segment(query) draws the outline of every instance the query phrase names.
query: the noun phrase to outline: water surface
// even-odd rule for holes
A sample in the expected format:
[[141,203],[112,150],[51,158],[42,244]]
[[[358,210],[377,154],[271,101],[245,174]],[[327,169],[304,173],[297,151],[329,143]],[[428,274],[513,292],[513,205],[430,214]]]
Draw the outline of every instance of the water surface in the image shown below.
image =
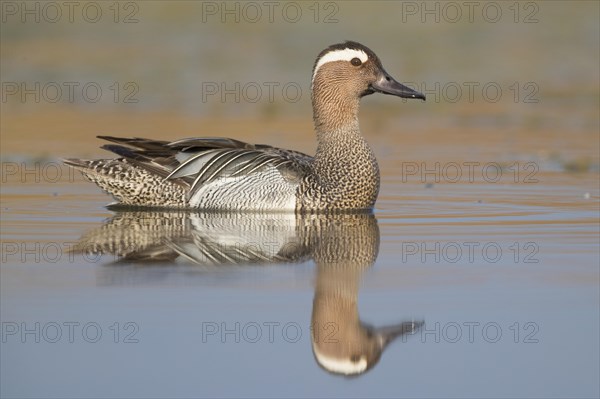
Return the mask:
[[[2,285],[3,349],[3,393],[7,396],[129,396],[263,395],[266,384],[274,396],[364,396],[376,392],[381,396],[443,396],[452,391],[464,396],[534,396],[592,395],[598,371],[598,193],[592,176],[570,177],[553,185],[434,184],[398,183],[385,175],[383,192],[374,215],[298,219],[292,215],[265,216],[110,212],[103,207],[108,198],[77,178],[53,184],[8,183],[3,186],[2,219],[3,247]],[[339,376],[342,360],[353,356],[370,361],[366,372],[350,380]],[[377,334],[397,336],[389,345],[377,345]],[[326,359],[319,362],[314,349],[319,343]]]

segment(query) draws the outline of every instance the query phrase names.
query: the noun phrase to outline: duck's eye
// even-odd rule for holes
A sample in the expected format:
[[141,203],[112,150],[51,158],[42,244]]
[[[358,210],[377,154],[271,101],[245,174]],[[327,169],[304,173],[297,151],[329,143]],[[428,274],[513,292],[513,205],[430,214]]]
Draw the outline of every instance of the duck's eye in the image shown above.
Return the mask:
[[359,58],[354,57],[356,58],[354,58],[350,61],[353,66],[359,66],[363,63],[362,62]]

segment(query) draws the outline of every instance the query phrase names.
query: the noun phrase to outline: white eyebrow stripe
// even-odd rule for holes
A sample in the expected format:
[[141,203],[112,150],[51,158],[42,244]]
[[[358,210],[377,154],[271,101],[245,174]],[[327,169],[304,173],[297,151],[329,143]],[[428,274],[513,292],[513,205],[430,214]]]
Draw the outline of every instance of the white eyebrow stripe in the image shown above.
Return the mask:
[[347,49],[331,51],[320,58],[314,70],[312,80],[313,82],[319,68],[326,63],[330,62],[339,61],[350,61],[354,58],[359,58],[364,64],[368,59],[368,55],[362,50],[346,48]]

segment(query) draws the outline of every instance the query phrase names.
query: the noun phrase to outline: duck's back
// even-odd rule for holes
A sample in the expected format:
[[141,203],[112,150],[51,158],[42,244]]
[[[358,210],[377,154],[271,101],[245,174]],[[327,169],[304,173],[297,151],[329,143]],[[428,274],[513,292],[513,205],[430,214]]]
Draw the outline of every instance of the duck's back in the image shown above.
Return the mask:
[[193,138],[170,142],[136,138],[99,137],[114,143],[102,147],[117,154],[121,158],[93,161],[70,159],[65,163],[80,169],[84,176],[112,195],[123,205],[153,207],[174,207],[213,210],[291,211],[296,210],[298,188],[302,179],[309,173],[312,157],[298,152],[285,150],[265,145],[254,145],[232,139],[218,138]]

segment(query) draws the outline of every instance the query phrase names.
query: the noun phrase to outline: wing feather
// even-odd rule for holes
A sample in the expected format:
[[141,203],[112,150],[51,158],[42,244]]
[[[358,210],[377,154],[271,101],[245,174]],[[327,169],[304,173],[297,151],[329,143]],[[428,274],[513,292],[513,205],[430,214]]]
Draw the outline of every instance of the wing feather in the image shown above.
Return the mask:
[[204,185],[223,177],[239,177],[259,172],[265,167],[275,167],[287,178],[304,176],[310,168],[312,157],[299,152],[277,148],[266,145],[254,145],[233,139],[213,137],[201,138],[188,138],[170,142],[140,138],[123,138],[108,136],[97,136],[115,144],[106,145],[102,147],[112,152],[142,168],[167,180],[171,180],[189,187],[191,196]]

